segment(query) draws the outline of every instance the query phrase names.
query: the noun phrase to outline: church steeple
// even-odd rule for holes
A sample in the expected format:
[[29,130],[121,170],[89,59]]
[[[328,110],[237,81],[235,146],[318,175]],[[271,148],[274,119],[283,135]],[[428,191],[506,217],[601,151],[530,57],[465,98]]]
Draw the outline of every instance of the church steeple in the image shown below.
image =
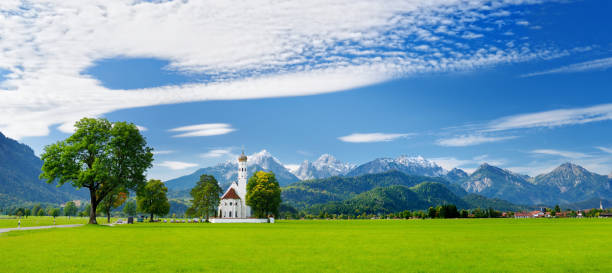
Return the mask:
[[244,153],[244,149],[241,154],[238,158],[238,180],[239,192],[242,194],[246,194],[247,173],[247,157]]

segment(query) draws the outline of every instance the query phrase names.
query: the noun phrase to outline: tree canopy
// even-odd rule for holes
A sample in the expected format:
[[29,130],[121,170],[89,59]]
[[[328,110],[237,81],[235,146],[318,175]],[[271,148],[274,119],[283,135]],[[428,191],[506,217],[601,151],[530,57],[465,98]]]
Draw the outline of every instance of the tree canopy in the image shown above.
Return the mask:
[[267,217],[268,214],[278,215],[278,211],[281,200],[281,190],[278,181],[277,181],[273,172],[258,171],[248,180],[247,187],[246,203],[251,207],[255,216],[260,218]]
[[150,221],[153,222],[154,215],[162,216],[167,214],[170,209],[170,205],[166,194],[168,190],[161,180],[151,179],[137,194],[137,199],[138,209],[142,212],[150,214]]
[[213,176],[205,174],[200,176],[200,178],[196,185],[191,191],[190,193],[193,199],[192,202],[192,207],[189,209],[192,209],[188,212],[198,216],[205,216],[207,222],[209,217],[210,213],[214,214],[215,210],[219,203],[220,197],[222,190],[219,185],[217,181]]
[[151,147],[147,147],[146,141],[134,124],[123,122],[110,122],[104,119],[83,118],[75,124],[76,132],[65,140],[46,146],[41,157],[43,161],[41,179],[46,179],[48,184],[57,182],[61,185],[68,183],[77,188],[87,187],[90,192],[91,207],[89,224],[97,224],[95,211],[99,203],[109,194],[122,187],[131,190],[137,190],[146,184],[145,171],[152,166],[153,156]]

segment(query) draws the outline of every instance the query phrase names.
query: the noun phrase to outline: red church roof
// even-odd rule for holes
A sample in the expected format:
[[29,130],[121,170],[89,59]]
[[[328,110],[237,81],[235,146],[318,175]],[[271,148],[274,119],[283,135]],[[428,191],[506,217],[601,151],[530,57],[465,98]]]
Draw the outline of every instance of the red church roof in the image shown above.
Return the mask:
[[238,195],[234,189],[235,188],[230,188],[222,197],[221,199],[240,199],[239,195]]

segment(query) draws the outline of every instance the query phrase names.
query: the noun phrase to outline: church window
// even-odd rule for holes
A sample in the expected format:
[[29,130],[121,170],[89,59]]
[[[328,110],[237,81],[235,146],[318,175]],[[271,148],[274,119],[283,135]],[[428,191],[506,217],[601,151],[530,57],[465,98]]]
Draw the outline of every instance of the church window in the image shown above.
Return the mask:
[[232,202],[230,202],[229,204],[231,207],[232,203]]
[[230,210],[229,215],[230,219],[232,216],[232,212]]

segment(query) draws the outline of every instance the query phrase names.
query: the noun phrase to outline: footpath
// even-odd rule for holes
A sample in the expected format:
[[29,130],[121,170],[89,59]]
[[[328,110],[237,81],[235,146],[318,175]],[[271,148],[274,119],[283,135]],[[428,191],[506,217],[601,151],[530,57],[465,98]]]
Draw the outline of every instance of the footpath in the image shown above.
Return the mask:
[[43,229],[56,228],[62,228],[75,227],[82,226],[82,224],[71,224],[69,225],[62,225],[42,226],[25,227],[17,228],[4,228],[0,229],[0,233],[10,232],[10,231],[29,230]]

